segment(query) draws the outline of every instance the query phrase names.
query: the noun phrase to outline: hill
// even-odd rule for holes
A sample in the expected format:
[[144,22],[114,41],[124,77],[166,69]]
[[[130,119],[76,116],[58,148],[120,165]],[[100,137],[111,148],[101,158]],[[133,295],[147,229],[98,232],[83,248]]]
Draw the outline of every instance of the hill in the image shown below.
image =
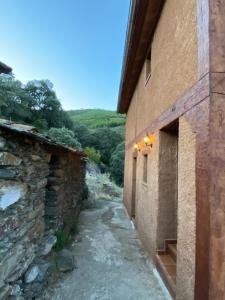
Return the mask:
[[123,126],[125,123],[125,116],[121,114],[119,114],[114,111],[105,110],[101,109],[82,109],[78,110],[73,110],[67,111],[71,119],[76,123],[85,124],[88,128],[92,129],[102,127],[112,127]]

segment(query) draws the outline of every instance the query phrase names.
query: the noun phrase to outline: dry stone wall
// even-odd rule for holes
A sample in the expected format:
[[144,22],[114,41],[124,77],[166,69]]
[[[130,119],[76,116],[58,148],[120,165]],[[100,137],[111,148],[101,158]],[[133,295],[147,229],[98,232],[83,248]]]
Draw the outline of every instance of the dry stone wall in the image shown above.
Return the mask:
[[[76,220],[81,202],[84,185],[85,175],[85,162],[83,157],[72,152],[57,148],[57,146],[49,146],[17,132],[0,129],[0,299],[3,299],[9,294],[18,280],[24,280],[24,274],[32,263],[37,255],[47,254],[51,248],[47,249],[49,244],[49,234],[53,235],[55,231],[63,227],[69,231],[73,226]],[[43,244],[45,240],[47,244]]]

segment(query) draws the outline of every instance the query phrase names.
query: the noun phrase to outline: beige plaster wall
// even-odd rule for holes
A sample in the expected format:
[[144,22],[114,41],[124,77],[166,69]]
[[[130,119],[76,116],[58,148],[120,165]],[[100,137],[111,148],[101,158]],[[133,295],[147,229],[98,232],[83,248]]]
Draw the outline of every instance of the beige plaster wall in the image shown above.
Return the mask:
[[152,46],[151,77],[146,85],[145,70],[145,65],[144,65],[134,94],[127,114],[126,142],[129,143],[134,137],[136,123],[137,127],[136,135],[143,130],[156,118],[167,109],[190,88],[197,82],[197,41],[196,8],[196,0],[190,0],[186,1],[178,0],[167,0],[166,2],[154,36]]
[[125,186],[123,194],[124,203],[128,213],[130,216],[131,218],[131,213],[132,195],[132,191],[133,177],[132,179],[133,171],[133,148],[130,148],[126,153],[125,157],[125,161],[124,180],[124,186]]
[[190,125],[184,117],[181,117],[179,124],[179,147],[178,170],[178,233],[177,256],[177,299],[182,300],[190,300],[194,299],[195,269],[195,245],[196,223],[196,197],[195,174],[195,164],[196,138],[195,133],[193,133]]
[[158,210],[158,187],[159,153],[159,136],[160,135],[156,134],[156,142],[148,155],[148,165],[147,184],[143,182],[143,164],[144,158],[141,152],[138,154],[137,163],[137,178],[136,201],[136,208],[137,206],[136,215],[136,220],[139,236],[146,250],[154,257],[156,249],[157,248],[156,243],[157,220]]
[[137,102],[138,96],[136,91],[133,95],[131,103],[126,117],[125,138],[126,143],[130,143],[128,142],[131,141],[135,138],[136,134],[137,116],[136,117],[137,111]]
[[[152,72],[149,80],[146,84],[145,73],[145,65],[144,65],[138,82],[127,114],[126,133],[126,145],[129,143],[166,110],[172,106],[183,94],[197,82],[197,39],[196,16],[196,0],[180,1],[182,0],[166,0],[162,14],[156,30],[152,45]],[[185,121],[183,120],[180,125],[182,137],[179,145],[181,148],[181,156],[179,159],[179,171],[182,175],[179,179],[178,237],[180,240],[178,244],[178,270],[179,276],[177,284],[178,299],[192,299],[194,286],[194,266],[195,262],[194,255],[195,243],[194,239],[195,225],[195,206],[194,163],[194,142],[192,134],[189,127],[185,127]],[[137,160],[136,206],[136,222],[140,238],[147,251],[155,258],[156,247],[162,244],[157,238],[157,219],[159,216],[159,181],[159,133],[155,131],[156,137],[156,142],[148,159],[148,182],[146,186],[142,181],[143,167],[143,155],[139,152]],[[124,199],[125,205],[129,213],[131,213],[132,189],[132,184],[133,148],[126,149],[124,184]],[[182,220],[182,214],[185,214]]]

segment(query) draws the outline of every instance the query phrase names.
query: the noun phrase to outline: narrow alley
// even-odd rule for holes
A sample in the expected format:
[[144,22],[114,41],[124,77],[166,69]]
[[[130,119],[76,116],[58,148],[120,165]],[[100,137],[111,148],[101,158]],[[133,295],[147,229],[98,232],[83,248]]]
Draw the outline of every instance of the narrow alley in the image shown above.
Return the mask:
[[98,200],[96,208],[84,210],[80,216],[78,236],[71,246],[72,251],[76,260],[76,268],[70,273],[65,274],[56,287],[51,288],[46,291],[45,299],[64,300],[126,300],[145,300],[149,299],[156,300],[170,299],[166,292],[160,285],[158,280],[154,274],[152,265],[146,258],[145,254],[139,245],[136,233],[125,212],[121,202],[104,201]]

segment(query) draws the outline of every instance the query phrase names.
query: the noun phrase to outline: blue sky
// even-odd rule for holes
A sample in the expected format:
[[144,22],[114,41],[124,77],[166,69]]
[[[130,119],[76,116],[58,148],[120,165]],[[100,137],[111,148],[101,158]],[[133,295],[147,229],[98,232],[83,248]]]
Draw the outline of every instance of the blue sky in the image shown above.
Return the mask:
[[55,90],[65,110],[66,109],[93,108],[116,109],[123,53],[130,0],[21,0],[0,0],[0,33],[1,39],[0,60],[11,66],[16,77],[23,82],[34,79],[49,79],[53,82]]

